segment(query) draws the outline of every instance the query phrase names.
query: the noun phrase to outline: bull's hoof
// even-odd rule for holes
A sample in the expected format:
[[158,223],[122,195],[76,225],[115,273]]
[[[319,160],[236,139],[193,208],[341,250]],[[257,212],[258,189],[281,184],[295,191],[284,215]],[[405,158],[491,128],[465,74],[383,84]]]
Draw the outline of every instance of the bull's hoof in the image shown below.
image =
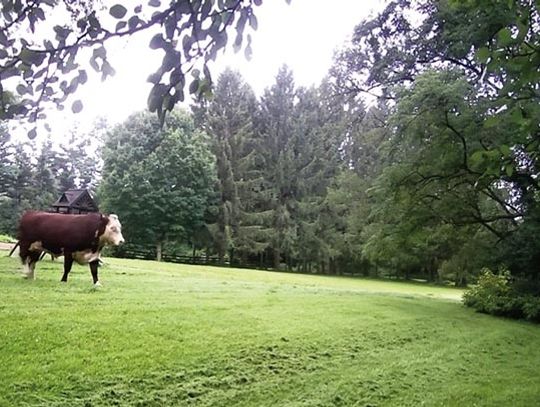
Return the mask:
[[101,288],[102,286],[102,284],[98,281],[95,283],[94,283],[93,287],[97,289],[97,288]]

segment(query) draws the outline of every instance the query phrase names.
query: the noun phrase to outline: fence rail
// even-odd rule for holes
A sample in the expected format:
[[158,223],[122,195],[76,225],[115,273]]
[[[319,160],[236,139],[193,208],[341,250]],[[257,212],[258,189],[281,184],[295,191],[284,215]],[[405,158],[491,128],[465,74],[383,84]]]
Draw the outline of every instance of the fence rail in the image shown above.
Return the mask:
[[[228,261],[220,262],[219,257],[199,256],[190,256],[166,253],[162,253],[162,260],[166,262],[177,263],[200,265],[223,265],[227,266],[230,265]],[[152,250],[130,248],[128,249],[120,250],[114,253],[114,256],[123,258],[147,260],[156,260],[156,253]]]
[[[165,252],[162,255],[162,261],[167,262],[174,263],[198,265],[206,265],[232,267],[239,268],[262,269],[268,270],[269,268],[254,262],[243,262],[233,261],[232,263],[227,259],[221,262],[218,256],[197,256],[183,255]],[[112,256],[122,258],[146,260],[156,260],[156,251],[154,248],[138,247],[122,247],[117,249],[112,249]]]

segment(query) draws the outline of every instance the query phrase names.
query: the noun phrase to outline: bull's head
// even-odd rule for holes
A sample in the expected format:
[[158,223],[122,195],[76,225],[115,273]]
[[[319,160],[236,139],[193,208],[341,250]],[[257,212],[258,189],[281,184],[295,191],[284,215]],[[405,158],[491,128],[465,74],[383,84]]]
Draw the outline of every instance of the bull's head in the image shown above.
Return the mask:
[[103,233],[100,237],[100,242],[104,244],[108,244],[117,246],[125,242],[122,232],[121,228],[122,228],[117,215],[111,214],[107,216],[108,220],[105,229]]

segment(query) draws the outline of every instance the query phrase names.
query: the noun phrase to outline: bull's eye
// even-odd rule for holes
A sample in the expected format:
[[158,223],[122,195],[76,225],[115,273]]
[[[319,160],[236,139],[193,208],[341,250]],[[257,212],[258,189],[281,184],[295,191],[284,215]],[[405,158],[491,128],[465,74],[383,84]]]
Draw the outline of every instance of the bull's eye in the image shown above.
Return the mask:
[[115,226],[111,227],[111,231],[114,233],[118,232],[118,231],[117,227],[113,227]]

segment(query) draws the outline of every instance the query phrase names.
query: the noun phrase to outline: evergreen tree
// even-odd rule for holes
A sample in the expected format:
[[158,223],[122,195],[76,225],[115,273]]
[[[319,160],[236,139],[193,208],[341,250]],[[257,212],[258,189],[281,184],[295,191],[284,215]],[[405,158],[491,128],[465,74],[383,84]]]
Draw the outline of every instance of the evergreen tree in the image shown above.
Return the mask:
[[11,142],[9,133],[6,126],[0,122],[0,233],[14,233],[14,228],[13,217],[15,216],[14,209],[14,205],[11,193],[15,175],[15,169],[13,163],[13,146]]
[[253,151],[254,128],[253,123],[256,107],[256,101],[253,91],[243,80],[240,74],[227,68],[219,77],[212,101],[205,106],[195,110],[204,129],[210,135],[212,150],[216,158],[216,165],[220,198],[215,224],[212,228],[216,249],[221,263],[228,252],[230,261],[234,261],[234,253],[237,249],[243,258],[245,250],[252,251],[245,246],[246,239],[245,218],[242,214],[246,208],[241,198],[248,199],[252,198],[241,193],[249,181],[249,161]]
[[299,152],[294,130],[295,99],[296,93],[292,72],[284,65],[277,74],[275,84],[265,91],[261,101],[261,117],[260,121],[261,145],[263,152],[264,181],[259,192],[265,199],[264,205],[267,212],[265,217],[268,243],[271,250],[274,268],[280,268],[283,261],[289,266],[297,236],[296,226],[293,218],[297,208],[298,180],[295,165],[295,160]]
[[54,171],[54,167],[57,160],[57,154],[53,147],[51,139],[49,138],[42,143],[40,151],[37,156],[33,173],[32,188],[34,192],[34,199],[33,208],[36,209],[46,210],[50,208],[51,204],[55,202],[58,197],[58,187]]

